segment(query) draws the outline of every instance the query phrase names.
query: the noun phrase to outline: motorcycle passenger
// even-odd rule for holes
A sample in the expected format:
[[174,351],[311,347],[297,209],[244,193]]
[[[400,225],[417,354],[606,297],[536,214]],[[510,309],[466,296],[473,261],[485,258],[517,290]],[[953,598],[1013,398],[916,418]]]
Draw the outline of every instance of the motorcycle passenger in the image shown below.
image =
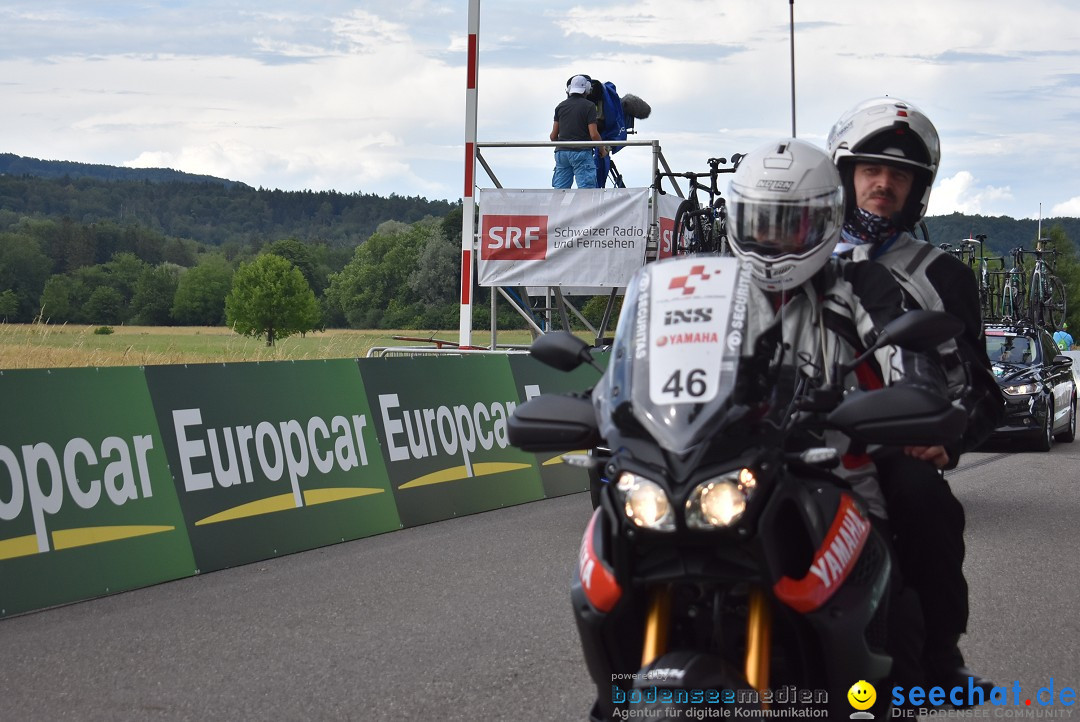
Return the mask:
[[[875,339],[878,329],[903,313],[901,289],[885,268],[876,264],[854,263],[833,257],[842,221],[843,193],[839,174],[826,152],[802,140],[778,140],[744,157],[729,187],[729,226],[734,254],[749,268],[756,292],[751,294],[752,311],[746,316],[753,321],[742,349],[771,348],[761,341],[778,335],[783,339],[785,360],[781,364],[788,378],[774,385],[774,389],[793,389],[798,376],[826,381],[834,363],[850,362]],[[919,384],[943,393],[945,383],[940,368],[925,355],[886,346],[860,367],[846,385],[873,388],[896,382]],[[848,452],[844,458],[843,474],[867,503],[871,514],[885,518],[885,501],[875,480],[876,469],[868,456]],[[846,450],[846,439],[829,439],[830,444]]]
[[940,159],[940,141],[934,125],[917,107],[895,98],[877,98],[860,103],[843,115],[830,130],[827,147],[843,178],[847,200],[839,252],[857,261],[871,260],[890,271],[903,288],[905,307],[949,312],[963,322],[964,332],[938,349],[952,399],[968,410],[969,422],[963,441],[952,448],[925,447],[886,454],[877,459],[904,581],[919,593],[926,636],[922,659],[927,684],[947,689],[972,683],[987,690],[993,685],[966,667],[958,643],[968,624],[968,590],[962,567],[964,558],[964,511],[939,470],[955,467],[960,453],[983,443],[1000,421],[1004,404],[985,349],[979,296],[975,276],[963,262],[927,242],[916,239],[911,232],[924,215]]

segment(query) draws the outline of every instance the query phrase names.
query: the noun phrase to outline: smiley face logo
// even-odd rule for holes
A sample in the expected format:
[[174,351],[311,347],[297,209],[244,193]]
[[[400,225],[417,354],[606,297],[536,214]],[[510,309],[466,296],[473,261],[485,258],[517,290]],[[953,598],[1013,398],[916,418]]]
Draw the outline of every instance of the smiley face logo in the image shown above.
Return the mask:
[[873,706],[876,700],[876,690],[872,685],[864,680],[860,680],[849,689],[847,696],[849,702],[854,709],[862,711],[866,710]]

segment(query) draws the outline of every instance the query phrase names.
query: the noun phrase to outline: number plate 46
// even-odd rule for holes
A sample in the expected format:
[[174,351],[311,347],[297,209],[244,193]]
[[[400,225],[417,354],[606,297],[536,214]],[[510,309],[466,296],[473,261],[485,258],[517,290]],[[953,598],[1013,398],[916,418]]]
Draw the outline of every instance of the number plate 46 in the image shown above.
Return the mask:
[[649,298],[650,401],[656,404],[706,403],[716,397],[723,358],[727,347],[734,289],[738,273],[738,263],[734,258],[694,257],[659,263],[653,268],[652,291]]

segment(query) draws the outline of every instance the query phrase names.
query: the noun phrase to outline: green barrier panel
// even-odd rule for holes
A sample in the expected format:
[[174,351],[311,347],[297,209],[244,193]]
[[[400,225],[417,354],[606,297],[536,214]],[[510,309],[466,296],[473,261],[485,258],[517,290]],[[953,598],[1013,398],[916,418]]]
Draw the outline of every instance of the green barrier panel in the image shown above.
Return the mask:
[[588,489],[584,470],[566,467],[556,455],[541,459],[508,446],[506,423],[517,404],[535,394],[579,390],[595,382],[597,371],[586,367],[571,374],[558,373],[524,356],[470,356],[226,364],[0,372],[0,616],[98,596],[421,524]]
[[214,570],[401,528],[376,436],[362,381],[354,360],[146,367],[145,372],[199,571]]
[[[519,395],[522,402],[541,394],[553,394],[583,391],[595,384],[601,374],[590,366],[582,366],[569,373],[553,369],[525,355],[513,355],[508,357]],[[563,453],[536,454],[545,496],[550,497],[585,491],[589,484],[587,472],[583,468],[567,466],[563,461]]]
[[196,568],[141,368],[98,369],[0,371],[0,615],[7,615],[153,584],[195,574]]
[[493,356],[362,359],[358,362],[376,422],[379,438],[403,524],[412,526],[540,499],[544,496],[535,457],[509,446],[505,422],[519,401],[506,356]]

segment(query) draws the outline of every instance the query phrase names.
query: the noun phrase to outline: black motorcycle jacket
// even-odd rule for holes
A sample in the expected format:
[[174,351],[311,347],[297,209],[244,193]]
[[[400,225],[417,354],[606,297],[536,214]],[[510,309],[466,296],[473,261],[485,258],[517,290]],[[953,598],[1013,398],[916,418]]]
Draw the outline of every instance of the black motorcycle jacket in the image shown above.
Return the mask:
[[[902,289],[882,265],[833,259],[808,282],[784,295],[767,293],[752,285],[749,299],[751,310],[746,316],[750,321],[742,348],[743,358],[760,374],[769,373],[768,385],[773,395],[767,400],[770,406],[786,403],[798,377],[804,377],[818,383],[830,382],[836,365],[850,363],[874,342],[881,327],[904,313]],[[872,389],[894,384],[915,384],[946,397],[945,375],[933,356],[887,345],[877,351],[842,383],[846,389]],[[869,457],[853,453],[848,440],[833,433],[824,438],[824,445],[836,447],[845,454],[843,475],[868,503],[872,513],[885,517],[885,503],[876,484],[876,471]]]
[[905,232],[880,243],[857,246],[850,255],[854,261],[872,260],[889,269],[903,289],[905,307],[948,312],[964,323],[963,334],[939,346],[937,354],[946,375],[951,399],[960,403],[968,413],[968,426],[961,443],[950,450],[950,467],[955,466],[960,454],[981,444],[1001,421],[1004,405],[999,387],[993,377],[990,362],[986,353],[978,291],[975,276],[959,259]]

